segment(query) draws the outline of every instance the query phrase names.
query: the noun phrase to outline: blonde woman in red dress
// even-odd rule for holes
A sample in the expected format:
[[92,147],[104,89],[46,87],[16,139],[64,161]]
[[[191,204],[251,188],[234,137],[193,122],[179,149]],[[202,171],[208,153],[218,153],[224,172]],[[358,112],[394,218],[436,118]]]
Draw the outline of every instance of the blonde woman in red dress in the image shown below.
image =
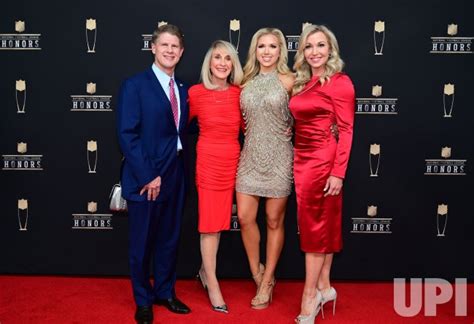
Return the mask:
[[227,314],[228,310],[223,298],[216,275],[216,259],[221,231],[229,230],[236,175],[240,152],[239,133],[241,125],[241,116],[239,104],[240,90],[239,86],[243,75],[242,69],[235,49],[231,43],[219,40],[213,43],[205,56],[201,71],[202,83],[190,88],[189,93],[190,119],[197,118],[200,132],[197,145],[196,178],[196,183],[198,194],[198,210],[199,216],[198,229],[200,233],[200,245],[202,260],[202,265],[198,276],[207,292],[213,310]]
[[337,296],[336,290],[330,284],[330,272],[334,253],[340,251],[342,247],[341,219],[342,211],[342,188],[351,148],[353,129],[355,97],[354,87],[349,77],[342,72],[343,62],[340,57],[338,43],[333,33],[325,26],[312,25],[305,28],[299,40],[299,48],[295,57],[296,80],[293,89],[293,96],[289,105],[295,121],[294,173],[301,247],[305,254],[306,279],[301,304],[301,311],[296,321],[300,323],[314,323],[315,318],[326,302],[333,301],[333,313]]

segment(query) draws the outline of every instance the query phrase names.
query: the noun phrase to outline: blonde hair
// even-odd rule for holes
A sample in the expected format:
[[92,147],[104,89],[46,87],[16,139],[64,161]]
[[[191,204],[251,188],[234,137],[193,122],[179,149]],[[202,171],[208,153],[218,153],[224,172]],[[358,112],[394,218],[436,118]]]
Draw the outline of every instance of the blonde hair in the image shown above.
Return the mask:
[[246,63],[243,69],[244,73],[242,84],[243,87],[258,74],[260,70],[260,65],[256,57],[257,44],[260,37],[270,34],[275,36],[278,40],[280,49],[279,58],[277,62],[276,70],[281,74],[286,74],[291,73],[287,65],[288,59],[288,52],[285,38],[283,34],[279,29],[267,27],[268,28],[261,28],[253,35],[249,49]]
[[212,43],[205,56],[203,62],[201,70],[201,79],[203,84],[205,88],[212,90],[217,89],[218,86],[212,83],[212,74],[210,68],[210,64],[212,56],[212,52],[217,48],[221,48],[227,51],[231,59],[232,65],[232,70],[228,78],[227,82],[231,84],[239,86],[241,83],[243,77],[243,73],[241,65],[235,47],[230,43],[226,41],[221,40],[217,40]]
[[318,80],[323,84],[329,81],[332,75],[336,73],[341,72],[344,66],[344,63],[340,56],[339,48],[337,40],[333,32],[323,25],[308,25],[303,31],[299,39],[299,46],[295,58],[295,62],[293,67],[296,72],[296,77],[292,93],[294,95],[302,91],[307,82],[312,78],[312,69],[305,59],[304,52],[308,37],[318,32],[322,32],[327,38],[329,47],[329,58],[325,65],[325,70]]

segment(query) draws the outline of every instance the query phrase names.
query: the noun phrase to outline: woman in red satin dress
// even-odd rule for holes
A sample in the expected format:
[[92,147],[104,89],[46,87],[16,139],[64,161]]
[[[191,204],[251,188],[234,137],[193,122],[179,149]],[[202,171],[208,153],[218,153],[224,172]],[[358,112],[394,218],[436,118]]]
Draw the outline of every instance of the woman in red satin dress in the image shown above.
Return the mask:
[[241,66],[235,49],[232,44],[220,40],[213,43],[205,56],[201,72],[202,83],[190,88],[189,93],[190,119],[197,118],[200,131],[197,145],[196,178],[196,183],[198,194],[198,204],[200,241],[202,264],[199,275],[203,285],[207,290],[213,310],[226,313],[228,310],[221,293],[216,275],[216,257],[221,231],[230,229],[231,214],[237,169],[240,153],[239,133],[241,124],[241,115],[239,103],[240,91],[240,84],[243,74]]
[[339,55],[339,48],[334,34],[324,26],[311,25],[304,29],[299,42],[300,46],[295,57],[296,80],[289,106],[295,120],[294,174],[301,248],[305,253],[306,275],[300,314],[296,320],[301,323],[313,323],[316,316],[326,302],[333,301],[334,312],[337,293],[330,283],[330,273],[334,252],[339,252],[342,247],[341,219],[342,215],[342,186],[351,150],[355,103],[354,87],[349,77],[342,73],[343,63]]

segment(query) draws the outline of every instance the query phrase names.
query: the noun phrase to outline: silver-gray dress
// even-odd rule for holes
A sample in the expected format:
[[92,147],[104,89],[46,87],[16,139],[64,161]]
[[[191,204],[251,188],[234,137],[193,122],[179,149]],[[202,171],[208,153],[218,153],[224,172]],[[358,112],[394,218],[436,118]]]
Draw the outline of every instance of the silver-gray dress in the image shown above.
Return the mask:
[[259,74],[243,88],[240,98],[241,111],[245,122],[245,142],[240,157],[236,182],[236,191],[242,193],[264,197],[279,198],[288,196],[291,192],[293,177],[293,147],[291,141],[291,136],[287,134],[288,128],[292,126],[293,121],[288,106],[289,96],[278,77],[277,71],[266,74]]

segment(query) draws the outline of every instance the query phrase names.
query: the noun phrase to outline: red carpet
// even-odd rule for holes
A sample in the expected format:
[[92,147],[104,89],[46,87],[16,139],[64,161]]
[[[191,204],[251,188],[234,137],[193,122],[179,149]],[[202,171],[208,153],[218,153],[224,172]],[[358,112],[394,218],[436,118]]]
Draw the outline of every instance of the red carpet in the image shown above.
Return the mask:
[[[133,316],[135,310],[129,280],[125,278],[89,278],[33,276],[0,276],[0,324],[26,323],[30,324],[43,323],[63,324],[70,323],[134,323]],[[178,296],[192,308],[192,313],[188,315],[176,315],[168,311],[163,307],[154,306],[155,323],[272,323],[292,323],[299,310],[300,298],[303,286],[303,281],[279,281],[276,286],[273,301],[269,309],[257,311],[250,308],[249,303],[254,293],[254,284],[249,280],[221,280],[221,288],[230,310],[230,314],[222,314],[211,311],[207,296],[198,282],[193,280],[179,280],[176,288]],[[397,315],[393,309],[393,288],[391,283],[358,283],[334,282],[339,295],[337,302],[336,315],[332,316],[332,304],[325,307],[326,319],[318,317],[316,323],[336,324],[343,323],[381,323],[385,324],[398,323],[474,323],[474,284],[468,284],[468,317],[454,317],[454,301],[438,306],[437,317],[426,317],[421,314],[411,318],[405,318]]]

